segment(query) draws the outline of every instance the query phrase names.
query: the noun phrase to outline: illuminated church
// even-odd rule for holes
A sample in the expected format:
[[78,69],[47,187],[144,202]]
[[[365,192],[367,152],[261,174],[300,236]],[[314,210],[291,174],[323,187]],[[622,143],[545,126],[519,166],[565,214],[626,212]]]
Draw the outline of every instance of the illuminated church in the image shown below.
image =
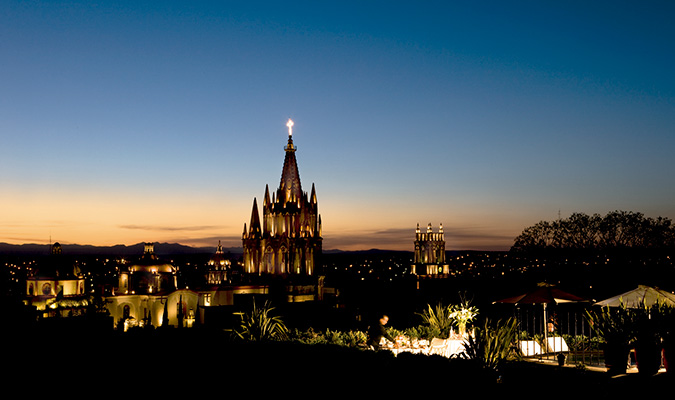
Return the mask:
[[50,256],[38,263],[29,273],[26,280],[25,304],[32,306],[45,317],[61,317],[67,315],[79,315],[84,313],[89,303],[87,294],[85,290],[85,277],[77,265],[62,255],[61,245],[57,242],[50,246]]
[[179,288],[177,278],[178,269],[173,265],[158,258],[154,250],[154,244],[146,243],[144,247],[144,254],[138,260],[122,267],[118,273],[118,283],[112,296],[106,297],[106,307],[116,323],[124,322],[124,331],[132,326],[167,326],[190,327],[194,322],[200,294],[192,290]]
[[293,122],[289,119],[287,124],[289,131],[288,142],[285,148],[285,156],[279,188],[270,195],[269,187],[266,186],[262,209],[262,220],[259,213],[257,201],[254,197],[250,225],[244,224],[244,230],[242,235],[244,272],[257,275],[311,276],[316,274],[322,250],[321,221],[314,184],[309,195],[302,188],[295,153],[297,149],[293,144],[292,133]]
[[414,263],[412,267],[412,273],[424,277],[440,277],[449,275],[449,266],[446,262],[445,257],[445,241],[442,223],[440,226],[438,232],[434,232],[431,223],[429,223],[425,232],[421,232],[419,225],[417,223],[416,234],[416,239],[414,243]]

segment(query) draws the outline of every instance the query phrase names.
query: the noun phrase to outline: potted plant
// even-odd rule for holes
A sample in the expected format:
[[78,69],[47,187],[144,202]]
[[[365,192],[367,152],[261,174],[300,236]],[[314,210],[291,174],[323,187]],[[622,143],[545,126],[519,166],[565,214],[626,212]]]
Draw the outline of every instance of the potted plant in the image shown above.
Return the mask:
[[614,375],[625,373],[627,367],[630,348],[630,344],[634,341],[635,337],[634,324],[634,313],[623,305],[613,309],[609,307],[604,307],[599,310],[587,310],[586,313],[587,318],[593,330],[603,340],[602,347],[605,361],[605,365],[609,374]]
[[662,336],[662,345],[663,363],[667,373],[669,374],[673,374],[672,368],[675,364],[675,307],[669,306],[661,308],[660,322],[659,329]]
[[563,366],[565,365],[565,359],[566,357],[564,353],[563,352],[559,352],[557,355],[558,365],[562,367]]
[[675,307],[661,303],[657,303],[650,308],[649,311],[657,337],[659,346],[654,352],[659,352],[662,358],[663,365],[668,373],[671,373],[672,365],[675,365]]
[[657,374],[661,364],[661,355],[662,351],[661,338],[659,331],[659,327],[661,324],[662,315],[659,304],[651,307],[644,306],[635,310],[635,336],[636,334],[635,349],[636,363],[640,374],[649,375]]

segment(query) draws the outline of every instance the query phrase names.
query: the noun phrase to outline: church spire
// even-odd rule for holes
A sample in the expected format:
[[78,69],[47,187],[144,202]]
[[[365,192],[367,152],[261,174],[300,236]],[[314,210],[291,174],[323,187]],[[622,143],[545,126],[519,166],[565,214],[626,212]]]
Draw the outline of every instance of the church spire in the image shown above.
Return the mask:
[[266,184],[265,191],[263,207],[263,210],[267,210],[271,205],[269,190],[268,184],[267,186]]
[[261,230],[259,212],[258,214],[257,200],[258,199],[254,198],[250,223],[249,230],[250,236],[255,236],[259,235]]
[[299,174],[295,153],[296,149],[293,144],[292,135],[292,130],[293,122],[290,118],[287,124],[289,131],[289,137],[287,146],[284,148],[286,152],[281,178],[279,190],[279,194],[285,197],[277,200],[281,201],[295,201],[302,196],[302,191]]
[[312,186],[310,198],[310,202],[315,205],[317,204],[317,201],[315,187],[313,182],[312,185]]

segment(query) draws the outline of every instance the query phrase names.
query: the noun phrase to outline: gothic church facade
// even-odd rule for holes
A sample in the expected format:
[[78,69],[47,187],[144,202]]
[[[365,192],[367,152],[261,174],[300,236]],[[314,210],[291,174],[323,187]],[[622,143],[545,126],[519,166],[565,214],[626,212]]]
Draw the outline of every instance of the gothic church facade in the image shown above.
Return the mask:
[[420,231],[419,223],[416,229],[416,239],[414,245],[414,263],[412,267],[412,273],[424,277],[440,277],[449,275],[449,266],[446,262],[445,257],[445,241],[442,223],[440,226],[438,232],[434,232],[430,222],[425,233]]
[[288,144],[284,147],[285,156],[279,188],[270,195],[269,187],[266,186],[262,209],[262,219],[259,213],[257,201],[254,197],[250,222],[248,226],[244,223],[244,230],[242,234],[244,273],[263,275],[312,275],[316,274],[322,250],[321,218],[318,212],[318,204],[314,184],[309,195],[302,188],[295,154],[297,149],[293,144],[292,133],[293,121],[289,120],[287,125],[289,129]]

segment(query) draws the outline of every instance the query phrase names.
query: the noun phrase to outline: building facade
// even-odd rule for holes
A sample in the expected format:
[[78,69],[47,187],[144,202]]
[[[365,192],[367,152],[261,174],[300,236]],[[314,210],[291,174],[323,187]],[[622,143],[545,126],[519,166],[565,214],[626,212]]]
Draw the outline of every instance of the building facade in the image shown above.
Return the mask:
[[165,262],[158,258],[154,251],[153,243],[146,243],[144,250],[144,254],[135,262],[123,267],[118,273],[118,283],[113,295],[106,298],[106,306],[113,320],[117,324],[123,323],[125,330],[134,326],[167,326],[190,327],[194,321],[198,302],[198,292],[186,289],[179,289],[177,283],[177,268],[170,263]]
[[119,281],[118,286],[115,291],[116,294],[146,294],[161,293],[176,290],[177,286],[176,273],[176,269],[172,264],[163,262],[158,259],[154,252],[154,245],[150,243],[145,244],[144,254],[138,262],[134,263],[119,271],[118,277]]
[[58,242],[51,245],[50,255],[36,265],[26,278],[26,287],[24,304],[34,307],[44,317],[61,317],[69,315],[79,315],[84,313],[89,303],[89,298],[85,290],[85,278],[76,265],[62,255],[62,249]]
[[318,210],[318,201],[313,183],[311,193],[303,192],[300,179],[292,136],[292,120],[288,121],[289,132],[288,142],[284,149],[285,156],[279,188],[270,195],[269,187],[266,186],[262,209],[262,220],[259,213],[257,201],[254,197],[250,222],[247,228],[245,223],[242,236],[244,272],[249,274],[290,275],[304,275],[311,276],[316,273],[322,251],[321,220]]
[[422,232],[418,223],[416,230],[416,238],[414,244],[414,263],[412,267],[412,273],[421,276],[440,277],[449,275],[449,266],[446,262],[445,255],[445,241],[442,223],[440,224],[438,232],[434,232],[430,222],[427,227],[426,232]]
[[237,298],[243,299],[249,296],[265,296],[270,292],[266,285],[242,284],[234,284],[230,282],[231,262],[219,244],[215,253],[204,266],[205,285],[189,289],[178,285],[177,274],[179,269],[171,263],[164,261],[155,254],[153,244],[147,243],[143,254],[139,259],[121,267],[118,273],[118,283],[112,296],[105,297],[107,310],[117,328],[125,330],[135,327],[163,327],[188,328],[196,324],[203,324],[218,317],[220,308],[226,308],[229,313],[238,302]]
[[228,282],[231,278],[232,265],[231,260],[226,257],[223,251],[221,243],[219,241],[216,252],[209,260],[206,279],[208,285],[220,285]]

